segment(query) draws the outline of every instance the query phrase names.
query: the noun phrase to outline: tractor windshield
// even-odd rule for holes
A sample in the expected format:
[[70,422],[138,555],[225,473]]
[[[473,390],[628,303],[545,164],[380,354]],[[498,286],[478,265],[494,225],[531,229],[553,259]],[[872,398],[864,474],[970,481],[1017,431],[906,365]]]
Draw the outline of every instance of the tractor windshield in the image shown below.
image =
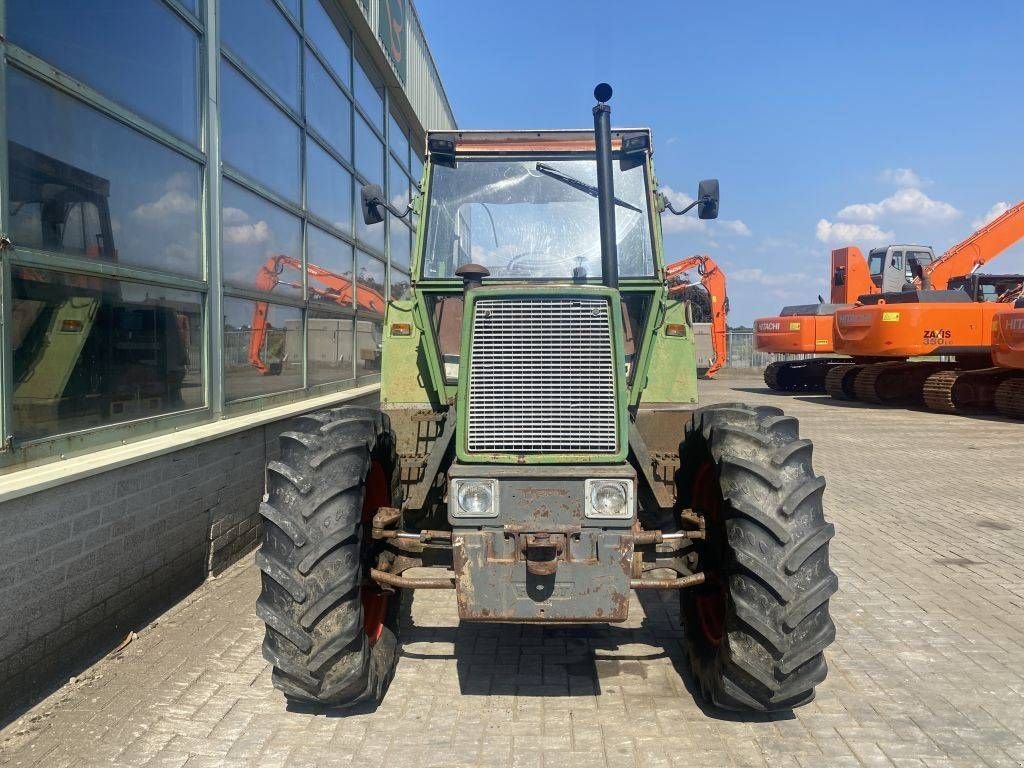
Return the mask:
[[[570,159],[532,156],[528,159],[460,159],[456,168],[435,165],[432,172],[425,252],[422,269],[424,278],[451,278],[459,265],[472,262],[488,267],[492,277],[568,279],[579,269],[586,278],[601,278],[600,238],[596,195],[596,165],[592,156],[578,154]],[[619,271],[621,277],[642,277],[655,275],[645,168],[641,166],[622,172],[616,163],[614,184]]]

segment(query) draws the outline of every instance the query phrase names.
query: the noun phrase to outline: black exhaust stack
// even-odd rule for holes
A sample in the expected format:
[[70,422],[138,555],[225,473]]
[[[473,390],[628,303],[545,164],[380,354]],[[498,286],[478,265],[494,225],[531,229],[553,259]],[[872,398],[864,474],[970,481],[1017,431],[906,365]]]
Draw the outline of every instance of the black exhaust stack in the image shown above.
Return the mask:
[[598,103],[593,108],[596,151],[596,162],[602,271],[604,285],[613,288],[618,288],[618,278],[617,241],[615,221],[615,203],[610,121],[610,108],[607,103],[612,95],[612,87],[606,83],[599,83],[594,90],[594,95]]

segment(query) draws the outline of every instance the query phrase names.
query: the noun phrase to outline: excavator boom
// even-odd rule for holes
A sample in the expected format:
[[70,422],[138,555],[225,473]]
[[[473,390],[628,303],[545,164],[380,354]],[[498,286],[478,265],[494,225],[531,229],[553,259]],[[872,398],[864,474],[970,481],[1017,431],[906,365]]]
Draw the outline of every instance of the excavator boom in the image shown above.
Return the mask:
[[725,364],[727,357],[727,314],[729,309],[725,274],[713,259],[706,255],[697,255],[674,262],[666,267],[666,280],[670,296],[679,295],[692,284],[682,279],[683,274],[692,269],[696,269],[701,279],[701,284],[708,293],[711,310],[711,335],[714,360],[705,374],[705,378],[712,378]]
[[918,287],[929,289],[945,289],[952,278],[969,274],[990,261],[1024,237],[1024,201],[1020,201],[995,219],[973,233],[967,238],[949,249],[940,257],[922,270],[922,279],[914,281]]
[[[358,284],[351,279],[309,262],[306,266],[308,292],[311,298],[332,302],[341,306],[351,307],[354,299],[359,308],[383,315],[386,307],[386,300],[380,292],[364,284]],[[270,305],[264,301],[257,301],[254,306],[248,352],[249,363],[262,375],[278,372],[263,360],[263,347],[268,331],[267,317]],[[262,292],[272,292],[281,282],[281,276],[285,268],[290,268],[302,274],[303,266],[300,260],[284,255],[276,255],[267,259],[256,276],[255,287]],[[301,281],[286,284],[301,288]],[[320,285],[312,285],[314,281]]]

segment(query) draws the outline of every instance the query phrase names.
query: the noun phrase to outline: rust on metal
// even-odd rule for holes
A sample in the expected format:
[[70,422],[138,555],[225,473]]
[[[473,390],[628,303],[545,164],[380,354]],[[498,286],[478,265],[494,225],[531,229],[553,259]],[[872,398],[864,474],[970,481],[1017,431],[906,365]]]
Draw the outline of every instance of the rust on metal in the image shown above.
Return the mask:
[[439,578],[412,578],[393,574],[373,568],[370,572],[371,578],[378,583],[393,587],[408,589],[449,589],[455,587],[454,574]]
[[699,585],[705,583],[705,575],[702,571],[688,576],[672,579],[630,579],[630,587],[633,589],[659,589],[666,590],[681,589]]

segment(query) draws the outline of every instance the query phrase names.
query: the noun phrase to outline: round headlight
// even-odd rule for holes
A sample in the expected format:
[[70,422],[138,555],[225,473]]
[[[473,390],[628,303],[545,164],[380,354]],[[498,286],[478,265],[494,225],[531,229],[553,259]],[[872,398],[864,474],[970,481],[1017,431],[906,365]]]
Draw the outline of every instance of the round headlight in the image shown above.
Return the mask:
[[620,483],[600,483],[594,485],[591,492],[592,507],[595,515],[602,517],[619,517],[626,516],[627,512],[626,508],[627,500],[626,492]]
[[469,483],[462,486],[458,493],[458,502],[461,509],[473,516],[482,516],[488,514],[493,502],[492,495],[489,485],[480,483]]

